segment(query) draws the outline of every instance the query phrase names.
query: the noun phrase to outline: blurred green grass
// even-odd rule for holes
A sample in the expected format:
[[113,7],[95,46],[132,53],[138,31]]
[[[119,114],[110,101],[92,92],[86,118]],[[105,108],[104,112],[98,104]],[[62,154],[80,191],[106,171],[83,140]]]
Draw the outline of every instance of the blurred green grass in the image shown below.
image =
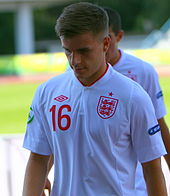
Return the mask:
[[162,88],[164,97],[164,99],[166,107],[167,115],[166,114],[165,119],[170,130],[170,77],[163,77],[161,78],[160,79],[160,84]]
[[29,111],[29,108],[35,91],[37,86],[39,85],[38,83],[34,84],[34,83],[26,83],[22,84],[7,84],[1,85],[0,90],[0,105],[1,103],[0,110],[0,133],[6,134],[23,133],[25,132],[26,123]]
[[[40,83],[25,83],[23,84],[7,84],[1,85],[0,90],[0,134],[21,134],[25,132],[27,117],[28,117],[29,109],[34,93],[37,87]],[[170,97],[170,77],[165,78],[161,77],[160,80],[161,86],[163,90],[164,94],[165,102],[167,110],[167,114],[165,118],[168,125],[170,128],[170,101],[169,103]]]

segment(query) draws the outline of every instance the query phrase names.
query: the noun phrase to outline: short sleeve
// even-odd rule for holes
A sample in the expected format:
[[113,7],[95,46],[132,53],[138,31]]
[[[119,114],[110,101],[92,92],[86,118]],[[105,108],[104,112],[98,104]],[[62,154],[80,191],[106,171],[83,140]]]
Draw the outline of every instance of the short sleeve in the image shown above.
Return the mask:
[[43,121],[46,119],[43,119],[43,115],[41,113],[41,103],[40,96],[41,86],[39,86],[34,96],[31,107],[30,106],[30,111],[27,123],[26,133],[24,138],[23,147],[35,153],[41,154],[44,155],[49,155],[52,153],[51,150],[50,144],[49,144],[45,130],[46,128],[43,123]]
[[166,115],[166,109],[165,107],[163,93],[159,82],[159,78],[157,73],[155,69],[150,64],[146,64],[145,69],[145,75],[149,76],[146,79],[144,86],[144,88],[149,95],[152,101],[155,111],[155,113],[158,120]]
[[131,134],[133,146],[136,153],[137,157],[140,162],[145,162],[150,161],[162,156],[162,155],[166,154],[166,152],[162,139],[159,126],[156,118],[154,108],[151,100],[147,93],[140,87],[137,84],[132,95],[131,116]]

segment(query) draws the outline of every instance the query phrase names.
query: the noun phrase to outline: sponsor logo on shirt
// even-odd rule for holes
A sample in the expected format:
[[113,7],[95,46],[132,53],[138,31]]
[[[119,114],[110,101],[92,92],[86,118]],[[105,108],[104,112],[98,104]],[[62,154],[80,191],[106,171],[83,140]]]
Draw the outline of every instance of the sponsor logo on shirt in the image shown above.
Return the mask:
[[30,112],[29,112],[27,124],[31,123],[33,121],[34,117],[34,112],[32,107],[30,107]]
[[115,114],[118,103],[118,99],[113,98],[104,96],[100,96],[97,108],[97,112],[100,117],[104,119],[110,118],[111,117]]
[[163,96],[163,94],[161,90],[160,93],[159,91],[156,95],[157,100],[158,99]]
[[149,135],[153,135],[160,131],[160,127],[158,123],[157,125],[153,127],[148,130]]
[[54,98],[54,100],[59,101],[57,102],[62,102],[68,99],[69,98],[63,95],[61,95],[59,96]]

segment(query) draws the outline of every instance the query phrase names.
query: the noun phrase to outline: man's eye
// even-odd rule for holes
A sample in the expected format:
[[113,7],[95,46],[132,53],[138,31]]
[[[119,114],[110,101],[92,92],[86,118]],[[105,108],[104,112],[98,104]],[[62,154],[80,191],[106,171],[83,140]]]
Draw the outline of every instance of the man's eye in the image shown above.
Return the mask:
[[85,54],[89,52],[89,49],[83,49],[79,51],[81,54]]

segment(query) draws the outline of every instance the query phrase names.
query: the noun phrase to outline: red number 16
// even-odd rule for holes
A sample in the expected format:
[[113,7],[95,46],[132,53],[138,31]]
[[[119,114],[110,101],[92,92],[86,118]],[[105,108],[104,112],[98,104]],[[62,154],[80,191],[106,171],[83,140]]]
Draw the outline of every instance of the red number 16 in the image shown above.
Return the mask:
[[[65,114],[63,116],[62,113],[63,109],[67,109],[68,112],[71,112],[71,107],[68,105],[63,105],[59,108],[58,113],[58,125],[59,129],[61,129],[63,131],[67,130],[68,129],[69,129],[71,122],[70,116]],[[52,119],[53,131],[56,131],[56,105],[53,105],[50,110],[51,113],[52,111]],[[66,125],[64,126],[62,126],[62,119],[66,119]]]

